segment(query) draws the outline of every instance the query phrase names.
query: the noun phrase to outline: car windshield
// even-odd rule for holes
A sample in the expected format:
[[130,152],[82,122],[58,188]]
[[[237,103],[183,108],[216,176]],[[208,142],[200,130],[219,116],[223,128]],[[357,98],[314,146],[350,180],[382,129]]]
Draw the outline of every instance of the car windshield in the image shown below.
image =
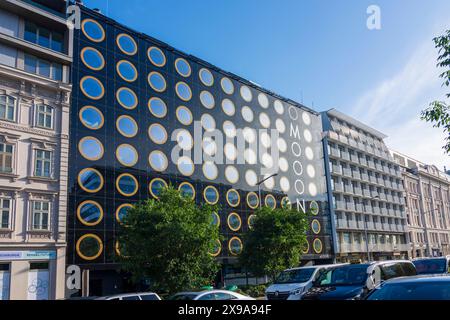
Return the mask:
[[373,291],[373,293],[368,298],[368,300],[450,300],[450,281],[441,281],[443,282],[415,283],[403,283],[387,284]]
[[199,294],[195,294],[193,293],[191,294],[178,294],[171,297],[167,300],[192,300]]
[[300,283],[307,282],[311,277],[314,272],[315,268],[307,268],[305,269],[287,270],[282,272],[275,281],[274,283],[277,284]]
[[327,270],[322,271],[317,279],[314,284],[317,286],[350,286],[363,285],[367,279],[367,265],[350,265],[336,268],[332,268]]
[[413,261],[413,265],[414,264],[416,268],[417,274],[431,274],[446,273],[446,259],[429,259],[417,260]]

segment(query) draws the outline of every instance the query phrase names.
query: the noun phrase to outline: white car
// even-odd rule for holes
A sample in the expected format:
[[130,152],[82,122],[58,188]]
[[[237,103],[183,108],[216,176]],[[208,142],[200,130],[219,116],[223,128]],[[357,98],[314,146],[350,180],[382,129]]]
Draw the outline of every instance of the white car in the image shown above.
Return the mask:
[[126,301],[139,300],[161,300],[161,299],[158,294],[151,292],[143,292],[141,293],[137,293],[119,294],[115,295],[96,298],[96,300],[122,300]]
[[284,270],[277,278],[274,283],[266,289],[266,300],[300,300],[302,295],[312,287],[313,282],[321,271],[326,269],[332,266],[336,268],[337,264],[331,265],[320,265],[300,267]]
[[169,298],[169,300],[257,300],[253,298],[232,291],[224,290],[204,290],[206,291],[194,292],[181,292],[176,294]]

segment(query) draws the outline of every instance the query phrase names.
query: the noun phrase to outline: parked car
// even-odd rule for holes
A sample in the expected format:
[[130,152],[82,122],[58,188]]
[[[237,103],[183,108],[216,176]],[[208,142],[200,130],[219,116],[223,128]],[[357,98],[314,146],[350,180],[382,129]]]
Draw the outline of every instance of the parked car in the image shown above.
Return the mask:
[[313,282],[317,277],[320,271],[328,268],[338,266],[336,265],[318,265],[314,266],[309,266],[293,268],[285,270],[277,277],[273,284],[266,289],[266,300],[300,300],[302,294],[309,290],[311,287]]
[[257,300],[253,298],[232,291],[224,290],[204,290],[206,291],[194,292],[181,292],[174,295],[169,298],[169,300]]
[[427,275],[429,276],[420,275],[418,276],[397,278],[384,282],[376,288],[367,296],[366,300],[450,300],[450,275]]
[[412,261],[417,271],[417,274],[421,275],[422,274],[426,275],[433,274],[443,274],[450,273],[450,256],[442,256],[444,257],[422,258],[417,258]]
[[128,301],[135,300],[161,300],[161,299],[158,294],[151,292],[145,292],[141,293],[136,293],[120,294],[108,296],[100,297],[95,300],[125,300],[123,301],[130,300]]
[[326,269],[322,271],[314,282],[312,287],[302,296],[302,300],[351,300],[364,299],[368,294],[372,290],[383,281],[393,278],[405,276],[412,276],[417,274],[414,266],[411,261],[403,260],[393,260],[389,261],[380,261],[368,263],[343,265]]

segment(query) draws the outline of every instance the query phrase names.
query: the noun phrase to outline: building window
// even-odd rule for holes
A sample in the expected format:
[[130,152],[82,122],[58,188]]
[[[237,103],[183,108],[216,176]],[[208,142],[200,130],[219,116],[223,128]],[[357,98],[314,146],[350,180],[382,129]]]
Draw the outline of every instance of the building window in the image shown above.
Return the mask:
[[0,229],[7,229],[9,228],[9,224],[11,205],[11,200],[9,199],[0,199]]
[[25,54],[25,71],[36,74],[59,81],[62,81],[62,66],[59,64],[50,62],[36,57],[31,55]]
[[33,224],[32,229],[35,230],[49,230],[50,205],[51,204],[47,201],[33,201],[32,206],[32,212]]
[[47,105],[39,105],[38,107],[37,105],[36,125],[43,128],[52,129],[53,127],[53,118],[54,108]]
[[0,172],[6,173],[10,173],[12,172],[13,152],[13,145],[10,144],[0,143]]
[[52,153],[51,151],[41,150],[36,150],[35,161],[35,176],[39,177],[43,177],[50,178],[51,176],[51,163]]
[[13,97],[6,95],[1,95],[0,98],[0,119],[5,120],[14,121],[15,119],[15,111],[16,99]]
[[36,25],[36,24],[27,21],[25,24],[25,29],[24,38],[25,40],[39,45],[59,52],[63,52],[64,48],[63,39],[64,41],[64,36],[60,33],[48,30],[48,29]]

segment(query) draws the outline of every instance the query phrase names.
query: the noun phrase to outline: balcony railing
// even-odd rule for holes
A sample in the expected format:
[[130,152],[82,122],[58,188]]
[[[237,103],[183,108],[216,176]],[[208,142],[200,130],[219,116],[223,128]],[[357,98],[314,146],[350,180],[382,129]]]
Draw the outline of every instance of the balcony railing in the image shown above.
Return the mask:
[[359,179],[361,179],[361,175],[359,171],[352,171],[352,177],[355,179],[361,180]]
[[334,165],[332,167],[332,172],[333,174],[337,174],[341,175],[342,173],[342,168],[340,166]]
[[352,177],[351,170],[347,168],[344,168],[343,171],[343,175],[348,177]]
[[341,159],[347,160],[348,161],[350,160],[350,156],[348,152],[344,151],[342,151],[341,154]]
[[356,188],[356,186],[353,190],[353,193],[356,195],[362,196],[362,190],[360,188]]
[[338,192],[343,192],[343,188],[342,184],[338,183],[334,183],[334,186],[333,191]]
[[359,161],[360,165],[365,166],[367,166],[367,160],[364,158],[360,158]]

